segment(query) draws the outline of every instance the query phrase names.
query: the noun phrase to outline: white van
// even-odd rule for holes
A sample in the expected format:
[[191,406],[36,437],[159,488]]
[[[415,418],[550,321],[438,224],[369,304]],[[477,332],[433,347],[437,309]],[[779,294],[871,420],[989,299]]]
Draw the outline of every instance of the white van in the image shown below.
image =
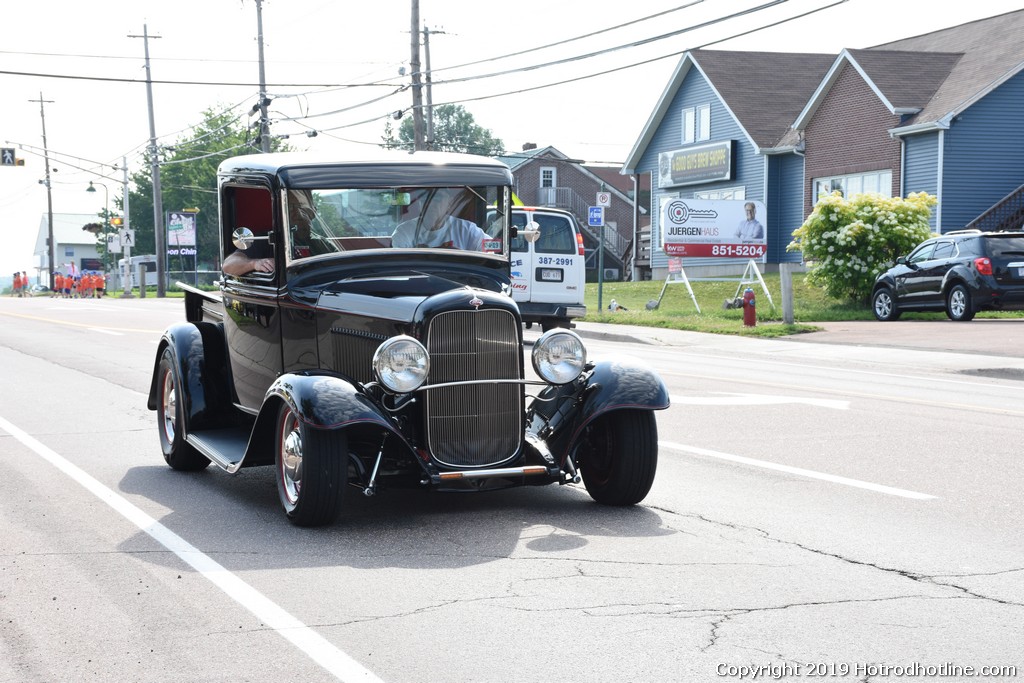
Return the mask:
[[516,227],[517,235],[511,240],[511,277],[513,298],[518,304],[524,321],[529,328],[534,322],[540,323],[544,331],[557,327],[570,328],[572,319],[585,316],[585,255],[583,237],[576,219],[572,213],[560,209],[518,206],[513,209],[512,224]]

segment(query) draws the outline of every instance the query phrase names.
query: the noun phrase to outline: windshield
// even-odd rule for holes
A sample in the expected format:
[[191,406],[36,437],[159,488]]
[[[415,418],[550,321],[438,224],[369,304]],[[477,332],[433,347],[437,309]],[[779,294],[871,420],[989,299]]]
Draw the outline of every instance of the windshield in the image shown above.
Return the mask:
[[288,250],[292,260],[328,253],[385,248],[441,248],[501,254],[507,254],[508,212],[508,189],[500,186],[452,186],[444,187],[339,188],[287,191],[285,200],[288,219]]

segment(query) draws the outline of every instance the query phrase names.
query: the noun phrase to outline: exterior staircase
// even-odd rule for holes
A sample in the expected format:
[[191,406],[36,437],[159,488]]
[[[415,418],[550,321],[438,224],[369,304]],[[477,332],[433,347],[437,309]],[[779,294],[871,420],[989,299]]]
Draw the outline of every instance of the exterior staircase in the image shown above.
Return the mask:
[[966,229],[977,229],[983,231],[1015,231],[1024,229],[1024,185],[1022,185],[1001,200],[968,224]]
[[576,216],[577,220],[589,238],[585,240],[587,249],[586,268],[596,272],[598,261],[597,247],[604,231],[604,268],[609,269],[618,269],[620,279],[625,277],[625,263],[630,241],[616,230],[606,226],[602,228],[588,226],[588,202],[569,187],[538,188],[532,205],[540,207],[548,207],[568,210]]

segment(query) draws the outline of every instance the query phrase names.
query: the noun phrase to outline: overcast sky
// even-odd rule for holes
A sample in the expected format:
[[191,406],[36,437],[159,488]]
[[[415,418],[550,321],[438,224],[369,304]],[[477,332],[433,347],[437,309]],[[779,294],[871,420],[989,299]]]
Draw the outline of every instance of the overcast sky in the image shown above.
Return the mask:
[[[520,0],[505,4],[475,0],[420,0],[421,22],[429,28],[434,104],[461,103],[512,152],[531,142],[592,163],[622,163],[636,141],[682,53],[692,48],[837,53],[845,47],[863,48],[1018,9],[1020,0],[939,3],[932,0],[846,0],[830,7],[831,0],[648,0],[631,4],[601,0]],[[210,109],[231,111],[244,121],[259,92],[256,0],[75,0],[19,3],[16,20],[7,19],[0,48],[0,144],[18,148],[25,167],[0,167],[0,277],[18,270],[34,271],[33,250],[41,216],[46,213],[40,95],[51,159],[54,213],[96,213],[103,209],[104,191],[85,193],[89,181],[106,184],[111,205],[121,193],[121,173],[111,168],[124,158],[133,173],[150,138],[142,37],[148,29],[154,102],[153,113],[158,144],[172,145]],[[264,0],[262,13],[266,79],[274,134],[285,135],[294,147],[344,155],[346,148],[379,144],[387,114],[411,106],[408,78],[398,74],[410,61],[410,0]],[[741,34],[788,19],[792,20],[760,31]]]

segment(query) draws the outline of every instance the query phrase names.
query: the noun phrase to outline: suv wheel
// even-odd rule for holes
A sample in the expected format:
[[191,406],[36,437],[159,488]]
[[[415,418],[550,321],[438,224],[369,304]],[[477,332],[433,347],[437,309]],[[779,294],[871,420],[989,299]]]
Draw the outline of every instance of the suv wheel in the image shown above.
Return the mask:
[[969,321],[973,319],[975,314],[970,294],[966,287],[961,284],[956,284],[949,292],[947,296],[946,311],[949,318],[954,321]]
[[901,313],[896,307],[892,292],[888,287],[881,287],[872,295],[872,310],[877,320],[882,321],[891,321],[896,320],[900,317]]

